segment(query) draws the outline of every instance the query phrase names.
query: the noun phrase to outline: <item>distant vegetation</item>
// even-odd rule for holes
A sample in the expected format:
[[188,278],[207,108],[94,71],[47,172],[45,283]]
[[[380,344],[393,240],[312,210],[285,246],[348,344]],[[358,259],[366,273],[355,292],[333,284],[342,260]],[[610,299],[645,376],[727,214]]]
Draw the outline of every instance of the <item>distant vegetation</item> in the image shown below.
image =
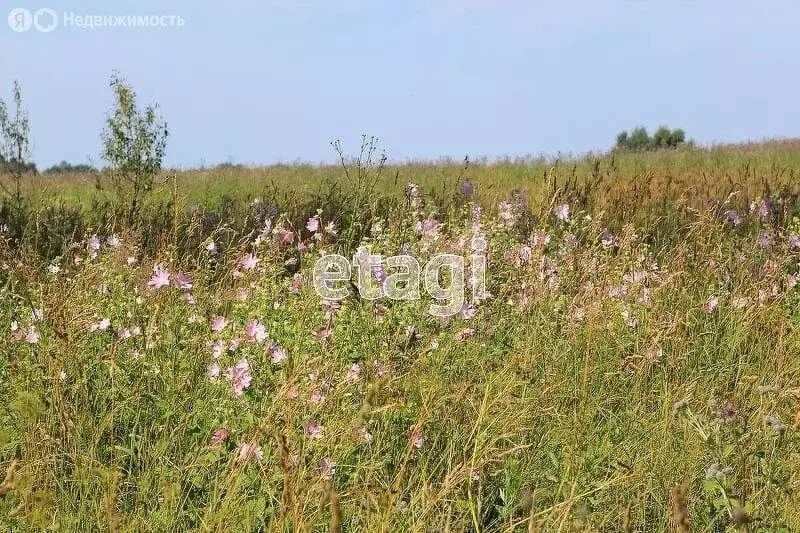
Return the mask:
[[660,126],[651,137],[645,127],[640,127],[634,128],[631,132],[623,131],[618,134],[616,141],[616,148],[631,151],[645,151],[669,148],[675,148],[687,142],[684,130],[677,128],[672,130],[665,126]]
[[42,172],[44,175],[65,174],[69,173],[76,174],[86,174],[99,172],[98,170],[90,165],[84,164],[71,164],[66,161],[61,161],[61,162],[48,168]]

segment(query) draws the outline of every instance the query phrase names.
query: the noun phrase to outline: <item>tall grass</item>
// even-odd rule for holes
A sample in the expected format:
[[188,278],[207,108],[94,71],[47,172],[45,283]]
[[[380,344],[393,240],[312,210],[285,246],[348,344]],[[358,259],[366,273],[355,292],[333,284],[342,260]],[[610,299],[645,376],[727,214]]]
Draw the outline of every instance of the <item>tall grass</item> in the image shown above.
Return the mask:
[[[732,528],[791,532],[800,528],[796,502],[800,408],[800,341],[797,324],[800,230],[794,173],[800,161],[795,143],[556,161],[388,165],[359,213],[339,168],[308,167],[186,172],[145,210],[136,226],[121,226],[102,196],[83,198],[91,185],[65,177],[47,184],[20,241],[2,240],[0,319],[5,337],[0,357],[0,511],[0,521],[7,530],[128,531],[594,531],[723,531]],[[473,302],[449,320],[429,314],[431,299],[367,301],[353,295],[338,304],[320,299],[311,285],[311,269],[320,252],[349,251],[363,243],[385,256],[406,252],[424,261],[437,253],[454,253],[470,261],[472,237],[486,238],[488,299]],[[306,229],[308,217],[319,217],[320,230]],[[458,183],[463,178],[474,184],[475,195]],[[158,279],[159,265],[172,275]]]

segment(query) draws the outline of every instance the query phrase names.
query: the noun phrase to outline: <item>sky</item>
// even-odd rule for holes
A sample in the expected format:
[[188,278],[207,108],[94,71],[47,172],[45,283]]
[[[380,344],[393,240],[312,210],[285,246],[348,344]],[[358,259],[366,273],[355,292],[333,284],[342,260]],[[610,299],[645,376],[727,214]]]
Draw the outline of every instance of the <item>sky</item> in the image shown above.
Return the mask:
[[[619,131],[640,125],[680,127],[701,144],[800,136],[800,42],[797,38],[798,0],[234,0],[219,1],[165,0],[3,0],[0,4],[0,96],[8,103],[14,79],[21,83],[31,126],[33,159],[41,169],[60,161],[101,164],[101,130],[114,101],[107,82],[116,70],[134,87],[141,105],[157,103],[170,131],[166,162],[169,167],[194,167],[228,161],[256,165],[302,161],[317,163],[336,159],[329,142],[340,138],[347,153],[357,152],[362,134],[375,135],[391,160],[572,154],[609,149]],[[181,26],[82,28],[63,24],[69,16],[175,15],[186,22]],[[19,33],[5,21],[14,8],[53,9],[59,24],[47,34],[33,27]]]

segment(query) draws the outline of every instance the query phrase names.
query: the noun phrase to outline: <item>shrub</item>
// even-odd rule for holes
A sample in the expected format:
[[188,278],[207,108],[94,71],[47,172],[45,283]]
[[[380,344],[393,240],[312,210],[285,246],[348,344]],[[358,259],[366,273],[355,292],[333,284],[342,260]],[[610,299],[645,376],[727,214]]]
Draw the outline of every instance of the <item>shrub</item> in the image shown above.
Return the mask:
[[161,169],[168,135],[167,124],[156,114],[157,106],[149,106],[140,110],[136,104],[136,96],[131,86],[116,73],[112,76],[110,84],[115,96],[115,109],[106,122],[106,128],[103,133],[104,147],[102,157],[109,165],[107,175],[120,201],[127,206],[128,219],[134,221],[142,201],[152,190],[155,178]]
[[669,148],[674,148],[686,142],[684,130],[678,128],[673,130],[665,126],[659,127],[651,138],[646,129],[640,126],[632,130],[630,134],[626,131],[623,131],[618,134],[616,140],[616,148],[631,151],[640,151],[655,150]]

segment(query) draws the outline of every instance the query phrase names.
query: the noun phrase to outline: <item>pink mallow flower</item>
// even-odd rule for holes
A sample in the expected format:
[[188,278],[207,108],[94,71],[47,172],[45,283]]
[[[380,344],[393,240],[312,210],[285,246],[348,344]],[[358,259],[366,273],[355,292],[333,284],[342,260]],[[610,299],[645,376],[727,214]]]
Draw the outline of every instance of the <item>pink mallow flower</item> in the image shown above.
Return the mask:
[[305,429],[305,433],[309,438],[318,440],[324,438],[324,426],[317,421],[311,420],[306,425]]
[[211,447],[218,447],[222,445],[227,438],[229,434],[228,430],[224,428],[219,428],[213,432],[211,439]]
[[245,270],[253,270],[257,265],[259,261],[257,257],[252,254],[247,254],[241,259],[240,264],[241,268]]
[[252,343],[256,343],[264,341],[268,337],[265,326],[258,320],[251,320],[246,324],[244,333],[247,340]]
[[259,462],[263,457],[263,450],[261,446],[255,443],[242,443],[237,447],[236,454],[236,461],[241,463],[252,462]]
[[306,227],[311,233],[318,231],[320,226],[320,222],[318,218],[317,217],[313,217],[308,219],[306,226]]
[[221,316],[217,316],[212,320],[211,325],[211,330],[214,332],[219,332],[226,328],[228,324],[227,319]]
[[236,396],[242,396],[244,392],[250,385],[252,380],[252,376],[249,364],[247,360],[243,358],[232,367],[228,368],[228,377],[231,384],[233,394]]
[[193,285],[190,277],[184,273],[180,272],[172,276],[172,281],[174,285],[180,289],[186,290],[191,289]]
[[169,285],[170,281],[170,274],[168,270],[164,268],[160,265],[156,265],[153,270],[153,274],[147,283],[147,288],[150,290],[156,290]]

